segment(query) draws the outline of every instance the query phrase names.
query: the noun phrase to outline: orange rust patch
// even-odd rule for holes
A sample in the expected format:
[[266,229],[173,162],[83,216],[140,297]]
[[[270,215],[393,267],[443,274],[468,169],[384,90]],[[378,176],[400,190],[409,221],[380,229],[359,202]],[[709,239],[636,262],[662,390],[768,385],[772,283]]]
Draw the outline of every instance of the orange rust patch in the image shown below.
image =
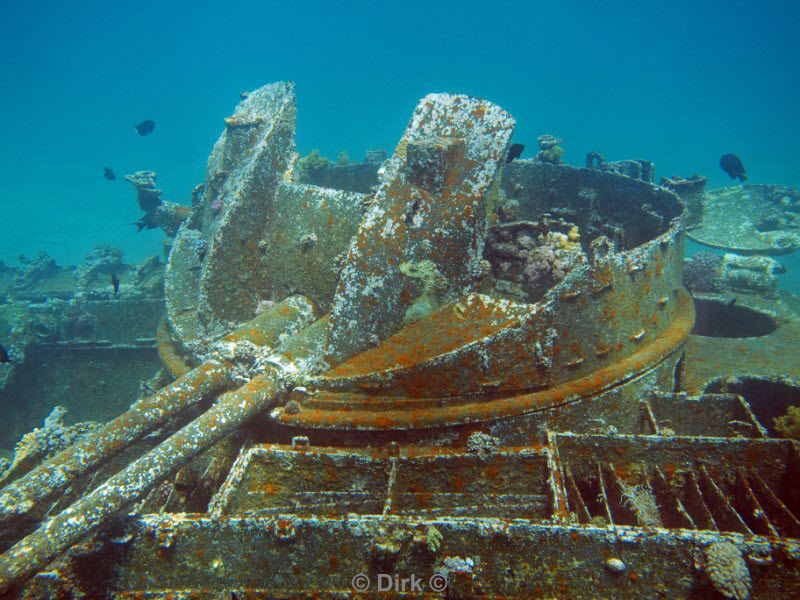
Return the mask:
[[[370,429],[387,429],[436,426],[446,424],[473,422],[521,414],[539,409],[555,407],[569,399],[584,398],[601,392],[625,378],[654,366],[678,350],[687,339],[694,320],[693,304],[687,292],[680,291],[677,298],[676,319],[657,335],[644,336],[634,351],[627,347],[626,352],[634,352],[606,366],[584,376],[533,392],[497,398],[482,396],[469,397],[457,394],[449,398],[410,398],[401,395],[378,397],[370,405],[364,398],[350,392],[339,395],[335,392],[321,391],[295,415],[280,414],[279,421],[303,426],[340,426]],[[375,372],[375,361],[385,361],[386,357],[372,356],[370,360],[362,364],[365,373]],[[411,359],[416,346],[404,347],[404,351]],[[420,350],[430,351],[426,339]],[[624,345],[621,340],[616,346],[620,351]],[[441,329],[436,329],[437,336],[442,334]],[[361,355],[362,362],[369,352]]]
[[499,474],[499,470],[498,466],[488,466],[484,471],[484,476],[491,479],[496,479]]
[[475,118],[476,119],[480,119],[484,117],[486,111],[485,110],[485,106],[481,105],[476,108],[470,112],[471,116]]

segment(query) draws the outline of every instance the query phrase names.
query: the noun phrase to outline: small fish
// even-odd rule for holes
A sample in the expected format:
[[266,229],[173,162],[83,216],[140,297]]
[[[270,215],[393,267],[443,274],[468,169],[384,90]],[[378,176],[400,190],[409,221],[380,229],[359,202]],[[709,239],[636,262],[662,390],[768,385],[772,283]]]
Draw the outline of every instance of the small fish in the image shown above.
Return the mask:
[[153,120],[147,119],[139,124],[134,126],[134,128],[140,136],[145,136],[153,132],[156,124]]
[[133,223],[137,228],[137,233],[145,229],[153,229],[158,226],[152,219],[149,214],[144,214],[141,219]]
[[520,157],[525,147],[523,144],[516,143],[512,144],[509,150],[506,163],[507,164]]
[[0,346],[0,363],[10,363],[12,362],[5,348],[1,345]]
[[748,179],[745,173],[745,169],[740,159],[735,154],[724,154],[720,159],[720,166],[730,177],[732,180],[737,178],[742,182]]
[[108,167],[104,167],[104,174],[103,174],[105,178],[112,181],[116,179],[116,176],[112,169]]
[[119,288],[120,282],[118,278],[115,274],[112,273],[110,279],[113,289],[115,295],[117,295]]

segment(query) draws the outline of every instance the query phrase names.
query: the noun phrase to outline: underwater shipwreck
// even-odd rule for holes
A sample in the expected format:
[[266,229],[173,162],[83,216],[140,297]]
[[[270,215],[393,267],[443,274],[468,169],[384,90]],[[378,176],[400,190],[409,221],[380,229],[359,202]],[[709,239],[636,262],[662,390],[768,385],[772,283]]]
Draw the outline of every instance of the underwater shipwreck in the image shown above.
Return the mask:
[[[392,156],[372,153],[364,163],[339,165],[296,154],[294,84],[279,81],[246,94],[225,126],[189,207],[163,201],[150,171],[129,175],[148,225],[162,227],[172,238],[165,267],[156,260],[128,269],[119,292],[102,283],[119,257],[106,248],[75,273],[65,273],[42,257],[21,273],[0,272],[0,288],[6,284],[0,332],[16,340],[17,362],[0,365],[0,397],[19,408],[5,416],[17,450],[0,477],[0,589],[9,598],[332,598],[380,596],[470,598],[800,598],[800,456],[797,443],[773,424],[800,400],[800,299],[775,289],[769,246],[726,258],[728,286],[684,287],[685,233],[731,241],[730,232],[714,232],[714,205],[695,180],[672,179],[655,186],[648,161],[609,163],[591,154],[584,169],[561,164],[557,140],[543,135],[537,158],[507,161],[515,119],[489,101],[463,95],[431,94],[420,100]],[[791,191],[763,192],[765,207],[784,210],[775,255],[798,249],[800,203]],[[67,424],[64,415],[105,422]]]

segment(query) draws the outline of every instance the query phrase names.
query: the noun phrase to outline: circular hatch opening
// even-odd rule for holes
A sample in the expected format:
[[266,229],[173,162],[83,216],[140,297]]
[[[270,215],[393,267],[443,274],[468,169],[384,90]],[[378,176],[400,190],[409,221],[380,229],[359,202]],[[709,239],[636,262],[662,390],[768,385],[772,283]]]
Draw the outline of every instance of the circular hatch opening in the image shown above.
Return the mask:
[[691,332],[695,335],[710,337],[737,338],[759,337],[769,335],[777,329],[777,325],[773,318],[765,314],[746,307],[714,300],[694,299],[696,314],[695,324]]

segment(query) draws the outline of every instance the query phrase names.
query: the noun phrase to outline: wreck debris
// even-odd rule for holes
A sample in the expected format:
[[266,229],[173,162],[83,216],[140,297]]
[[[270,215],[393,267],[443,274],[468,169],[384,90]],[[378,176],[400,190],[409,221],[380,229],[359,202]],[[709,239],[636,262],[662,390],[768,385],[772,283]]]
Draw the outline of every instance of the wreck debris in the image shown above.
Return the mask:
[[292,380],[287,369],[282,367],[267,376],[257,377],[238,390],[227,394],[207,412],[157,447],[49,521],[17,544],[0,557],[0,593],[14,582],[31,576],[56,556],[94,531],[109,519],[147,494],[153,486],[174,472],[187,461],[230,433],[250,418],[262,411],[277,400]]
[[99,280],[107,281],[110,275],[118,275],[124,273],[128,268],[123,259],[124,255],[123,251],[108,244],[98,244],[86,255],[83,263],[75,270],[79,293],[85,293],[91,287],[96,286]]
[[778,282],[776,274],[783,274],[786,270],[784,266],[776,260],[768,256],[742,256],[730,253],[726,253],[723,258],[723,277],[729,289],[734,291],[754,293],[769,298],[777,297]]
[[[293,83],[280,82],[250,92],[226,121],[226,127],[209,158],[202,200],[195,208],[192,217],[183,223],[176,234],[167,267],[165,289],[168,323],[182,343],[207,334],[222,334],[231,322],[240,322],[250,318],[257,300],[263,298],[270,278],[263,250],[259,243],[270,231],[270,209],[280,205],[272,200],[294,153],[295,96]],[[292,292],[282,294],[274,299],[281,300]]]
[[40,281],[52,276],[60,270],[54,259],[45,252],[41,250],[35,259],[30,259],[23,255],[19,255],[18,259],[21,265],[21,270],[14,277],[14,287],[21,290],[28,289]]
[[675,175],[671,177],[662,177],[659,182],[659,185],[676,193],[681,199],[686,207],[686,224],[689,229],[702,223],[702,196],[706,189],[707,177],[695,174],[688,178]]
[[596,170],[612,173],[644,181],[649,183],[653,182],[654,165],[651,161],[640,159],[631,159],[612,162],[606,162],[602,154],[595,152],[589,152],[586,158],[586,168]]
[[[331,313],[329,360],[334,364],[367,348],[373,339],[382,340],[399,330],[416,294],[410,292],[408,280],[399,268],[401,264],[427,260],[432,262],[447,282],[449,291],[457,296],[474,286],[474,272],[479,271],[487,223],[486,196],[495,174],[504,161],[514,124],[513,119],[499,107],[477,98],[443,94],[432,94],[420,100],[393,157],[382,168],[379,187],[358,232],[352,239],[348,259],[341,273]],[[440,252],[432,252],[430,239],[435,239]]]
[[702,244],[742,255],[759,254],[774,256],[792,253],[800,247],[800,191],[780,185],[746,184],[707,191],[702,196],[702,220],[699,226],[686,232],[688,237]]
[[139,402],[126,413],[106,425],[94,435],[69,448],[4,488],[0,494],[0,524],[6,525],[28,514],[45,502],[61,492],[80,475],[102,464],[127,446],[179,412],[222,389],[228,384],[226,367],[216,364],[205,364],[148,398]]

